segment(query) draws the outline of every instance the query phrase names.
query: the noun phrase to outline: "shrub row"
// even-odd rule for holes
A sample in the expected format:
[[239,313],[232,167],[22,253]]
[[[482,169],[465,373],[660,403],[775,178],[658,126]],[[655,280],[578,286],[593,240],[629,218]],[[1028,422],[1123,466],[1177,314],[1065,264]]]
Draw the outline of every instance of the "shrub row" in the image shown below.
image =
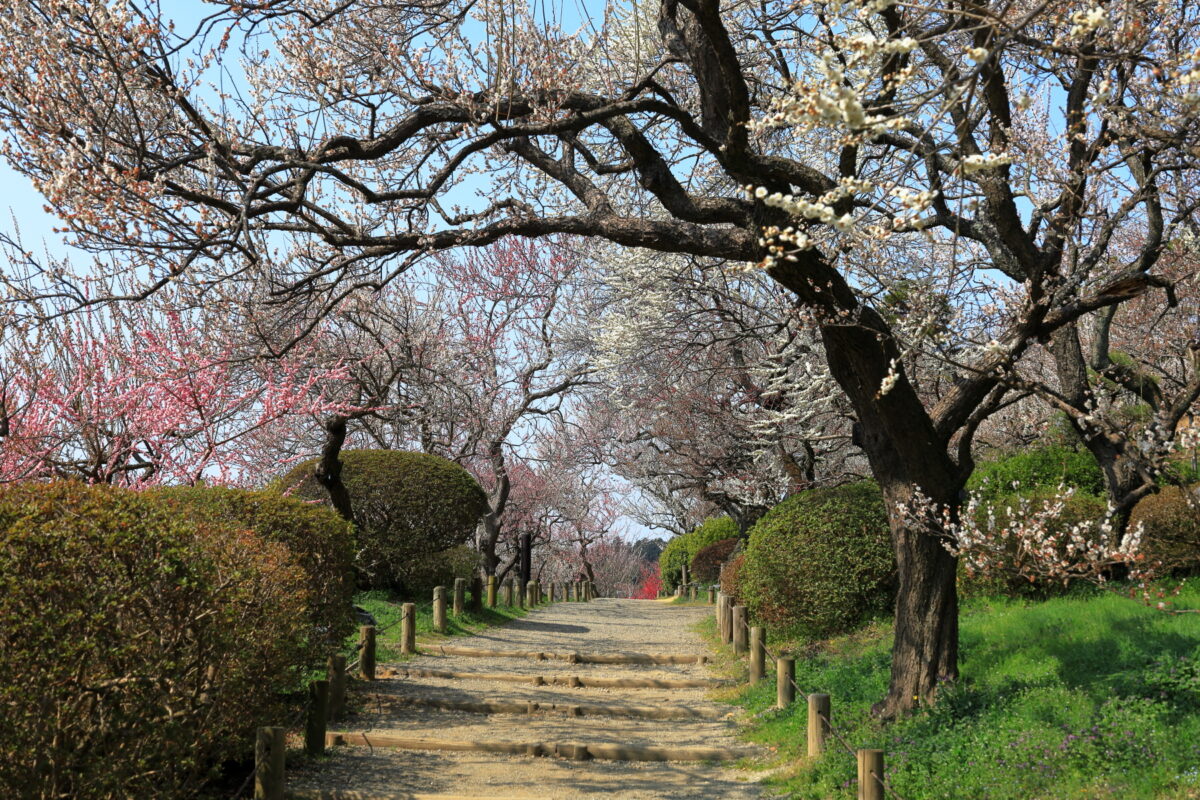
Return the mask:
[[726,516],[709,519],[690,532],[672,538],[665,547],[659,557],[659,563],[664,591],[673,592],[680,582],[682,568],[690,565],[696,554],[704,547],[720,541],[738,536],[738,529],[732,519]]
[[297,689],[305,670],[315,668],[351,623],[347,578],[350,550],[349,526],[327,511],[273,495],[222,490],[173,490],[141,494],[108,486],[57,483],[14,485],[0,489],[0,702],[0,789],[5,797],[56,798],[192,797],[227,759],[245,757],[257,725],[278,724],[285,718],[286,692]]

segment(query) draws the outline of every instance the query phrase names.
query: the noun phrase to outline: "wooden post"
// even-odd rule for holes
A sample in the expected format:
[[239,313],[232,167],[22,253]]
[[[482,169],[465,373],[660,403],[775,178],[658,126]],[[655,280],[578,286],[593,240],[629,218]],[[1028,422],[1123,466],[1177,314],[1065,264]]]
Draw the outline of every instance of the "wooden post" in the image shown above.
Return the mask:
[[830,730],[831,710],[831,700],[828,694],[815,693],[808,696],[807,745],[807,753],[809,757],[815,757],[821,755],[825,750],[825,742]]
[[717,593],[717,604],[715,612],[718,637],[721,641],[724,641],[724,615],[725,595],[722,591]]
[[416,640],[415,636],[416,618],[415,604],[411,603],[403,603],[402,607],[401,630],[401,654],[412,654],[416,653]]
[[436,586],[433,591],[433,624],[436,632],[444,634],[447,630],[446,597],[446,587],[442,586]]
[[513,580],[511,579],[504,583],[505,600],[505,605],[511,608],[514,604]]
[[573,582],[574,595],[574,599],[577,603],[582,600],[581,591],[581,582],[577,580]]
[[480,576],[477,574],[470,579],[470,599],[467,606],[471,611],[478,612],[483,609],[485,600],[484,595],[484,582]]
[[782,657],[777,659],[777,708],[786,708],[794,701],[795,695],[794,679],[795,669],[795,663],[793,658]]
[[536,594],[535,596],[536,586],[535,582],[531,581],[526,584],[526,605],[532,609],[537,605]]
[[733,648],[735,655],[741,655],[747,652],[748,646],[747,611],[746,606],[742,605],[735,605],[733,609],[732,623],[733,629]]
[[374,680],[376,659],[376,626],[361,626],[360,631],[360,676],[365,680]]
[[698,586],[693,582],[690,586],[690,600],[694,602],[698,599]]
[[456,578],[454,583],[453,596],[453,612],[455,616],[460,616],[464,613],[465,599],[465,591],[467,582],[465,578]]
[[882,783],[884,776],[884,755],[882,750],[876,749],[859,749],[857,753],[858,775],[858,800],[884,800],[885,795]]
[[522,581],[518,581],[516,584],[517,603],[518,607],[523,608],[525,607],[526,593],[526,584]]
[[328,719],[335,722],[340,720],[344,709],[346,682],[346,659],[344,655],[331,655],[328,660],[327,669],[327,679],[329,683],[329,704]]
[[712,605],[715,603],[716,593],[715,587],[709,587],[707,591],[707,604]]
[[557,602],[557,591],[556,593],[557,584],[551,582],[548,587],[549,597],[549,602],[553,603]]
[[325,752],[326,725],[329,708],[329,680],[315,680],[309,683],[309,702],[308,706],[305,733],[305,750],[308,755],[321,755]]
[[489,575],[487,579],[487,604],[488,608],[495,608],[497,604],[497,576],[493,575]]
[[749,683],[756,684],[765,677],[765,630],[761,627],[755,626],[750,628],[749,646],[750,650],[749,671]]
[[255,800],[283,800],[284,796],[285,777],[284,773],[286,748],[285,729],[281,727],[258,727],[255,748],[255,768],[254,795]]

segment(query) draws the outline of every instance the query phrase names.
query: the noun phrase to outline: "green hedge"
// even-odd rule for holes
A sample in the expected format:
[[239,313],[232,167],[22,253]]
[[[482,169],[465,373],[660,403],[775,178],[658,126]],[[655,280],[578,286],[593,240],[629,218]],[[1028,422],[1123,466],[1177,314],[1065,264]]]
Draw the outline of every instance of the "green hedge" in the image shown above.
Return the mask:
[[887,517],[880,490],[873,482],[862,482],[837,488],[812,490],[793,495],[769,511],[752,529],[739,576],[739,598],[748,605],[752,617],[786,634],[824,637],[850,631],[868,617],[891,610],[894,596],[896,569]]
[[[437,554],[468,541],[488,506],[485,494],[470,473],[451,461],[427,454],[384,450],[350,450],[340,453],[343,466],[342,479],[351,498],[357,545],[356,565],[360,586],[408,591],[408,585],[429,569]],[[279,483],[285,491],[290,489],[297,497],[329,503],[328,493],[313,476],[316,458],[297,465]]]
[[338,648],[355,626],[352,598],[354,591],[354,542],[352,526],[330,509],[268,491],[250,491],[221,487],[170,487],[151,490],[147,493],[201,523],[247,527],[265,539],[282,543],[291,551],[308,576],[312,633],[310,638],[316,660],[320,660]]
[[[986,500],[1013,494],[1015,490],[1023,493],[1042,487],[1055,488],[1061,484],[1074,487],[1086,494],[1101,496],[1106,492],[1103,475],[1093,455],[1085,448],[1075,449],[1067,446],[1054,445],[1033,449],[1003,458],[982,462],[976,467],[967,484],[967,489]],[[1014,484],[1020,487],[1014,490]]]
[[249,754],[256,726],[282,723],[287,717],[280,689],[293,689],[307,653],[307,577],[283,544],[262,539],[244,527],[201,523],[151,498],[118,488],[57,482],[0,487],[0,794],[5,797],[69,798],[192,797],[213,775],[217,764]]
[[659,561],[664,591],[673,592],[680,582],[682,566],[688,565],[700,549],[721,540],[737,537],[739,533],[736,524],[729,516],[709,519],[689,533],[676,536],[669,541],[659,557]]

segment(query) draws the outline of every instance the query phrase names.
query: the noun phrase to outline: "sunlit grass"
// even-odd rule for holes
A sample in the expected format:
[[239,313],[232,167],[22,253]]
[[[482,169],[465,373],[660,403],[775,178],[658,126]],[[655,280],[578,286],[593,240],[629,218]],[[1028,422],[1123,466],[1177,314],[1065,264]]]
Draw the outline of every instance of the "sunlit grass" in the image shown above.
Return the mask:
[[[890,784],[907,800],[978,798],[1017,800],[1061,798],[1200,798],[1200,614],[1165,614],[1105,591],[1030,603],[1000,599],[973,601],[964,608],[961,621],[961,677],[957,684],[944,690],[935,706],[886,727],[870,718],[870,706],[885,695],[890,667],[891,625],[879,621],[851,636],[820,643],[772,642],[769,647],[797,652],[796,677],[801,690],[832,695],[834,721],[850,746],[884,748]],[[727,691],[727,698],[753,714],[748,738],[777,750],[780,761],[797,766],[777,772],[768,782],[792,797],[820,799],[854,797],[856,769],[853,758],[834,742],[829,753],[813,764],[804,763],[806,710],[802,700],[786,711],[776,711],[773,669],[758,687]],[[1180,608],[1200,608],[1200,591],[1188,589],[1177,599]]]

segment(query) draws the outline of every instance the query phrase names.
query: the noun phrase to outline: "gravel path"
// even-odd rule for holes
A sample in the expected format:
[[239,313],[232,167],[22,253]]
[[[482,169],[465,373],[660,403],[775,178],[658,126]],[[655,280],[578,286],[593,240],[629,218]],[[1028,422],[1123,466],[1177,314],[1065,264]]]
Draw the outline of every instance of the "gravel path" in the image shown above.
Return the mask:
[[[427,655],[390,667],[398,676],[354,686],[367,708],[336,728],[340,730],[427,738],[482,741],[595,743],[746,748],[735,736],[736,726],[729,708],[706,700],[707,688],[613,688],[534,685],[534,677],[694,679],[712,677],[703,664],[639,665],[576,664],[554,660]],[[336,747],[330,760],[288,775],[291,788],[355,790],[367,795],[422,793],[503,798],[683,798],[708,797],[738,800],[761,797],[748,773],[719,764],[696,762],[575,761],[543,757]],[[673,606],[664,602],[600,599],[587,603],[559,603],[533,612],[526,617],[473,637],[452,640],[454,646],[507,650],[705,654],[704,645],[688,628],[712,608]],[[707,719],[659,720],[603,716],[575,716],[564,712],[572,705],[702,708]],[[408,705],[414,701],[535,702],[543,708],[532,714],[480,714]],[[480,679],[399,678],[409,668],[529,676],[522,684]]]

